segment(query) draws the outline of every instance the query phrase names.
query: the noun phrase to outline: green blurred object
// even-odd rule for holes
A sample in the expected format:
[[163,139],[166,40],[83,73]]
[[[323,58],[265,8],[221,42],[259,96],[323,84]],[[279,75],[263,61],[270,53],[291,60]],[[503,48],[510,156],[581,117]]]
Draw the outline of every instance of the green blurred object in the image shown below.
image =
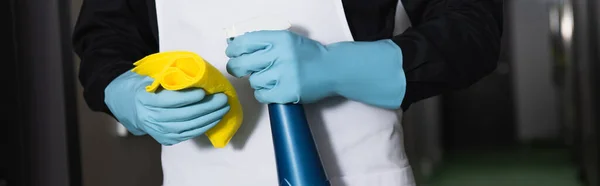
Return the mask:
[[456,153],[450,153],[448,157],[438,172],[424,185],[429,186],[580,186],[576,167],[572,162],[567,150],[552,148],[541,149],[536,147],[535,149],[529,149],[511,150],[500,152],[465,151]]

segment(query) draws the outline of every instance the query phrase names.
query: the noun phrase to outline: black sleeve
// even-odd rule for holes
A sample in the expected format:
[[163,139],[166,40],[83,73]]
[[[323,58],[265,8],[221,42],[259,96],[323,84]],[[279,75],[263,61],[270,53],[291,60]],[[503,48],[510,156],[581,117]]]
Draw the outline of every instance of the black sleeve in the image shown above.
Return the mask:
[[148,12],[149,7],[146,0],[84,0],[79,17],[74,30],[73,39],[73,44],[76,54],[80,57],[81,61],[79,72],[79,78],[84,90],[84,97],[87,104],[93,111],[100,111],[111,114],[104,102],[104,90],[111,81],[121,74],[132,68],[134,62],[152,53],[156,53],[158,49],[157,39],[152,35],[153,31],[150,26]]
[[407,80],[407,90],[402,107],[405,111],[410,104],[415,102],[453,90],[466,88],[492,72],[496,67],[499,58],[502,29],[502,15],[503,7],[500,0],[401,0],[413,26],[401,34],[393,37],[394,42],[399,45],[403,52],[403,65]]

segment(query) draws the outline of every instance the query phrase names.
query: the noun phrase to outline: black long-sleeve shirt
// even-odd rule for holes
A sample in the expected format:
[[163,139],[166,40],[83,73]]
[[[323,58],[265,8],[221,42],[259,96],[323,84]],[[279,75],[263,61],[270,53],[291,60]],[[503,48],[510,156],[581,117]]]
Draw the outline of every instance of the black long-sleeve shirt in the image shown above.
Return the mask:
[[[394,36],[393,31],[397,0],[342,0],[349,26],[356,41],[370,41],[391,38],[403,50],[403,66],[407,80],[406,94],[401,107],[405,110],[414,102],[450,91],[467,87],[493,71],[496,66],[500,50],[500,40],[502,33],[502,14],[503,8],[501,0],[401,0],[413,26],[401,34]],[[84,88],[84,96],[89,108],[111,114],[104,102],[104,89],[115,78],[133,67],[134,62],[150,54],[158,52],[158,32],[154,0],[85,0],[82,7],[74,32],[73,39],[75,51],[81,59],[79,78]]]

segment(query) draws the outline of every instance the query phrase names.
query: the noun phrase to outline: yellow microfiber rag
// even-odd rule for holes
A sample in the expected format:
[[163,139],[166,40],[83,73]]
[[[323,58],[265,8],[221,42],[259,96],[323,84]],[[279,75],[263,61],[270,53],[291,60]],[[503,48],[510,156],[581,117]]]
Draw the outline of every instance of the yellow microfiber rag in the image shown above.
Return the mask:
[[153,93],[161,86],[165,89],[175,91],[190,88],[202,88],[207,94],[222,93],[228,95],[228,102],[230,106],[230,110],[217,125],[205,133],[215,148],[220,148],[225,147],[240,127],[243,119],[243,115],[242,108],[234,88],[222,73],[201,57],[195,53],[186,51],[169,51],[167,52],[162,52],[150,55],[134,63],[136,67],[131,71],[144,76],[148,76],[154,79],[153,83],[146,87],[146,91]]

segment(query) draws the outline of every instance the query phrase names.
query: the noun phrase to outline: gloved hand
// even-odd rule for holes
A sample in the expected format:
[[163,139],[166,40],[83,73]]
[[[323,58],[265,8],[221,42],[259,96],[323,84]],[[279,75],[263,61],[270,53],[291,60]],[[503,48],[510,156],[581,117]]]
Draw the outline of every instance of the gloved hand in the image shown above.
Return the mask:
[[145,87],[151,84],[153,80],[148,77],[141,76],[130,71],[128,71],[118,77],[109,84],[105,90],[105,103],[116,118],[134,135],[143,135],[148,134],[161,144],[166,145],[172,145],[201,135],[211,128],[215,126],[230,109],[227,103],[227,96],[221,93],[207,96],[202,89],[190,89],[182,91],[175,91],[161,90],[155,93],[146,92]]
[[399,108],[404,98],[406,86],[406,80],[402,65],[402,56],[401,49],[390,40],[383,40],[371,42],[341,42],[324,46],[318,42],[289,31],[256,31],[239,36],[229,41],[226,54],[230,59],[227,65],[227,69],[230,74],[237,77],[249,76],[250,85],[255,89],[255,96],[258,101],[264,103],[311,103],[330,96],[340,95],[349,99],[384,108],[393,109]]

